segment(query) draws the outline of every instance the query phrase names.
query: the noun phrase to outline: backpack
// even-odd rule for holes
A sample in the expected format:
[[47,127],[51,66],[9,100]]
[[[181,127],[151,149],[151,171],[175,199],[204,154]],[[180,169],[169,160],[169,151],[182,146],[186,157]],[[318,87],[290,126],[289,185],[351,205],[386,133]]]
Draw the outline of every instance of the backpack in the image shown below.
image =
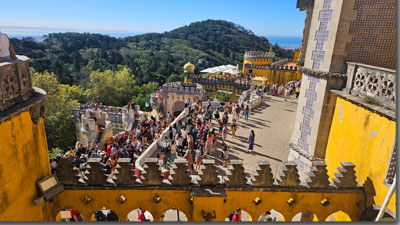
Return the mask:
[[225,155],[224,151],[221,151],[221,157],[223,160],[224,157],[224,153]]
[[231,220],[232,222],[233,218],[234,214],[235,216],[236,211],[231,212],[228,216],[230,222]]
[[240,108],[238,106],[236,109],[236,113],[240,113]]

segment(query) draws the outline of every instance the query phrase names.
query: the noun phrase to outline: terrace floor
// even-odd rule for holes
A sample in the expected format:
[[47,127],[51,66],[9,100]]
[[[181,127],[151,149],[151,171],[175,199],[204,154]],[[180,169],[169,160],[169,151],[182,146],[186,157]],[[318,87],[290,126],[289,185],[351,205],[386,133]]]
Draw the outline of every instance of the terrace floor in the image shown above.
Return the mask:
[[[251,111],[248,122],[241,117],[238,123],[239,127],[236,133],[236,137],[232,138],[231,132],[229,132],[226,143],[231,149],[230,159],[242,159],[244,162],[245,174],[253,174],[257,166],[257,161],[266,160],[270,162],[274,178],[280,170],[283,161],[287,160],[289,153],[289,143],[294,127],[298,100],[293,97],[288,99],[286,103],[282,97],[271,96],[267,96],[261,105]],[[224,176],[227,168],[223,167],[223,160],[221,157],[221,140],[218,140],[216,150],[213,151],[211,155],[206,155],[206,158],[215,160],[218,166],[219,174]],[[248,137],[252,128],[255,133],[255,141],[254,148],[252,153],[247,153],[248,143]],[[215,120],[212,124],[216,127]],[[231,113],[229,122],[233,116]]]

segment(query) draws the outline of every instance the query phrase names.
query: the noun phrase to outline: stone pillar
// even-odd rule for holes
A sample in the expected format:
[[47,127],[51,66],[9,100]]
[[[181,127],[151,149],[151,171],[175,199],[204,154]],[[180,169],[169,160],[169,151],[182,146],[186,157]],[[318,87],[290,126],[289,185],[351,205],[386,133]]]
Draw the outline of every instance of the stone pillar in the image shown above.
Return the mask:
[[301,10],[307,10],[307,17],[305,22],[304,35],[299,65],[305,65],[298,71],[303,73],[300,93],[294,129],[290,143],[289,161],[295,161],[298,167],[301,178],[311,171],[314,162],[319,162],[324,160],[328,138],[336,101],[336,97],[331,92],[331,90],[342,90],[345,86],[346,77],[345,73],[347,69],[345,61],[346,57],[344,50],[345,43],[351,40],[351,36],[348,31],[351,20],[354,16],[352,12],[354,3],[354,0],[345,1],[341,0],[336,1],[324,0],[319,1],[309,0],[298,0],[297,7]]

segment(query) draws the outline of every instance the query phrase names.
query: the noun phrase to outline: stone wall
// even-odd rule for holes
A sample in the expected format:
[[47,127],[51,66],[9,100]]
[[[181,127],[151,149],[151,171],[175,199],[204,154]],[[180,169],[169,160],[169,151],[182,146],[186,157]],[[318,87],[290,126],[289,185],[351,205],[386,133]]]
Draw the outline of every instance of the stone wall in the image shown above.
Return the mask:
[[[104,172],[96,159],[89,160],[88,179],[85,184],[66,182],[68,178],[59,178],[64,185],[65,191],[54,199],[56,203],[52,213],[55,219],[57,212],[66,207],[71,207],[83,213],[84,217],[89,219],[94,211],[103,207],[110,209],[117,213],[122,221],[126,221],[126,215],[132,210],[141,207],[147,210],[153,214],[155,221],[159,221],[163,212],[174,207],[185,213],[189,221],[204,221],[206,216],[209,212],[215,215],[214,221],[224,221],[226,216],[235,209],[241,208],[249,213],[255,221],[262,212],[273,209],[282,213],[284,220],[289,221],[299,212],[310,211],[319,221],[323,221],[331,214],[340,210],[348,214],[353,221],[357,221],[364,210],[365,197],[362,189],[355,181],[356,179],[354,165],[348,162],[342,163],[335,174],[334,182],[329,182],[325,163],[321,163],[315,166],[305,180],[300,180],[295,162],[285,162],[278,177],[273,177],[269,163],[265,161],[259,161],[259,166],[252,176],[247,176],[243,171],[243,160],[232,160],[227,173],[218,175],[214,160],[203,160],[201,170],[198,175],[189,175],[187,168],[187,162],[183,159],[177,159],[172,166],[171,174],[168,179],[163,179],[156,159],[148,158],[143,166],[144,172],[140,179],[136,179],[130,169],[129,159],[119,159],[116,174],[115,185],[110,186],[105,183]],[[124,203],[120,203],[118,199],[122,195],[128,200]],[[92,201],[86,203],[82,200],[84,196],[88,196]],[[73,172],[70,168],[69,173],[73,176]]]
[[25,56],[18,55],[16,60],[10,62],[6,62],[0,63],[0,112],[16,104],[28,100],[32,96],[33,92],[32,83],[30,75],[29,66],[29,58]]
[[50,173],[50,167],[47,142],[43,117],[46,112],[46,102],[45,97],[46,93],[41,89],[32,86],[29,69],[29,58],[19,55],[17,60],[12,62],[0,63],[0,151],[2,156],[0,160],[0,221],[47,221],[51,220],[51,204],[47,202],[37,206],[32,202],[40,197],[40,191],[36,182],[51,174]]

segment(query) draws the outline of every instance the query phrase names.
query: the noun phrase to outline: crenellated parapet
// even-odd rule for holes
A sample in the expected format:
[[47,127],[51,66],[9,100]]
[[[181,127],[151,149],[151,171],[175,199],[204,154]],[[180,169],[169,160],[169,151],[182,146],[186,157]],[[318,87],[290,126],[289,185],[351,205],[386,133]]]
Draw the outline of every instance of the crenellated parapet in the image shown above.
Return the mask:
[[247,60],[256,60],[267,59],[274,58],[275,57],[275,53],[273,52],[254,51],[253,51],[246,51],[244,55],[244,59]]
[[[278,176],[274,178],[268,161],[259,161],[257,170],[251,175],[248,176],[244,173],[243,160],[232,160],[228,170],[223,174],[219,174],[214,160],[208,159],[203,160],[200,170],[197,175],[190,175],[187,166],[186,160],[177,158],[170,168],[170,174],[167,179],[160,170],[158,159],[154,158],[149,158],[145,160],[140,178],[135,177],[134,170],[134,165],[130,163],[130,158],[119,158],[117,168],[112,179],[113,183],[111,186],[107,180],[108,175],[104,166],[101,162],[99,158],[92,158],[88,160],[88,168],[85,174],[86,178],[80,181],[77,178],[71,160],[66,159],[62,159],[57,170],[57,175],[61,183],[67,186],[72,186],[85,184],[88,187],[92,186],[101,187],[136,187],[151,186],[188,187],[208,187],[212,186],[229,188],[230,187],[241,187],[254,188],[258,187],[279,188],[289,188],[312,189],[314,188],[334,190],[340,189],[357,188],[356,178],[354,164],[350,162],[342,162],[334,178],[332,178],[333,183],[329,183],[329,178],[325,163],[321,162],[316,164],[303,182],[301,182],[297,168],[297,164],[292,161],[288,161],[284,162]],[[191,181],[196,179],[196,183]]]
[[299,71],[299,67],[297,66],[291,66],[276,64],[278,65],[268,64],[260,65],[250,64],[246,63],[248,64],[244,64],[244,67],[250,69],[254,69],[271,70],[277,70],[288,71],[292,71],[294,72]]
[[234,79],[228,78],[215,78],[211,79],[200,77],[202,76],[197,76],[192,79],[193,83],[215,87],[220,86],[226,87],[230,89],[248,90],[250,87],[251,86],[250,83],[243,81],[238,81]]
[[17,56],[17,59],[9,62],[0,63],[0,112],[18,103],[23,102],[27,100],[32,96],[34,92],[30,75],[29,67],[29,63],[30,59],[25,56]]
[[[331,214],[340,210],[348,214],[353,221],[357,221],[366,208],[366,195],[362,186],[355,183],[355,175],[354,164],[347,162],[342,163],[333,179],[334,184],[329,182],[325,163],[316,164],[305,184],[300,181],[295,162],[283,162],[280,175],[274,178],[268,161],[258,161],[258,167],[253,175],[245,175],[242,160],[232,160],[227,172],[220,172],[216,166],[214,160],[204,160],[197,175],[190,175],[186,159],[177,159],[171,164],[168,176],[162,171],[157,158],[150,158],[145,161],[142,175],[139,179],[130,172],[133,166],[128,163],[128,159],[119,159],[115,178],[112,183],[107,182],[102,164],[96,159],[89,159],[90,167],[86,175],[85,184],[76,181],[71,167],[62,166],[72,174],[68,179],[65,175],[59,177],[60,181],[64,186],[64,192],[56,199],[57,205],[56,209],[60,210],[64,207],[72,207],[80,210],[86,218],[90,216],[96,208],[108,207],[115,211],[122,219],[132,210],[142,206],[153,214],[155,221],[159,221],[164,211],[174,207],[185,213],[189,221],[204,221],[204,215],[212,211],[214,221],[223,221],[229,213],[240,207],[255,218],[267,210],[273,209],[281,213],[285,221],[291,221],[297,213],[309,211],[315,215],[318,221],[324,221]],[[86,195],[91,201],[82,201]],[[126,202],[121,201],[122,195]]]

